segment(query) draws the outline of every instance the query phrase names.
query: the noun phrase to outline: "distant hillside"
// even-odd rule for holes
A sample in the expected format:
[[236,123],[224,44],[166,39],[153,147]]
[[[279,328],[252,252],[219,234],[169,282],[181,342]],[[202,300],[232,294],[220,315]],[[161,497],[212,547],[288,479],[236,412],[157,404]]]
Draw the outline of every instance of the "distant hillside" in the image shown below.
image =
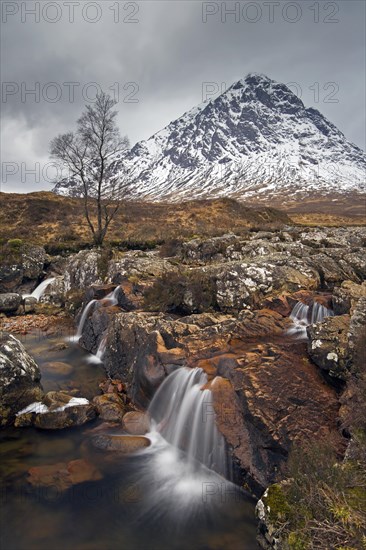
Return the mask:
[[[217,199],[215,200],[199,200],[173,204],[137,202],[127,202],[122,205],[108,236],[111,241],[151,242],[179,238],[189,238],[195,235],[220,235],[230,231],[240,233],[251,228],[262,228],[290,223],[287,214],[279,210],[264,207],[252,208],[231,199]],[[58,196],[50,192],[40,192],[27,194],[10,194],[0,193],[0,239],[19,238],[35,243],[44,244],[52,242],[70,243],[90,241],[90,235],[83,214],[83,203],[81,199]]]

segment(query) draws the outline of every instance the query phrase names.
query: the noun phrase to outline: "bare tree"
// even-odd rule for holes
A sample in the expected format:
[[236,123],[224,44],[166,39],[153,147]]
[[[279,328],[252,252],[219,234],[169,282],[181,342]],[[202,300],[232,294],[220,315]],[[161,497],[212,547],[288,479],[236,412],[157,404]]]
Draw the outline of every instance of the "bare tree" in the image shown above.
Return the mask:
[[[71,178],[76,184],[84,200],[84,213],[96,246],[102,245],[110,225],[120,206],[126,180],[122,170],[116,175],[115,170],[117,156],[129,147],[128,137],[121,137],[116,121],[117,111],[114,110],[116,103],[108,94],[101,93],[96,96],[96,102],[92,105],[88,105],[77,122],[77,129],[75,133],[72,132],[57,136],[51,143],[51,156],[67,169]],[[96,207],[96,221],[93,214]]]

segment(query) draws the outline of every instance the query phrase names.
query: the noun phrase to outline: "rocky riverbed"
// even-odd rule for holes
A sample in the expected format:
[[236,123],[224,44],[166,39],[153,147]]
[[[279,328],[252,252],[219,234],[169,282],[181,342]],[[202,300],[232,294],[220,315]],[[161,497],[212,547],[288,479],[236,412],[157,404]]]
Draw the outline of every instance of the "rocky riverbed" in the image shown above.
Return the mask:
[[[363,349],[366,319],[366,228],[313,228],[286,226],[274,231],[252,231],[243,236],[230,235],[176,242],[151,251],[83,251],[64,257],[48,257],[42,247],[33,246],[22,254],[17,264],[0,266],[0,291],[1,339],[0,414],[5,441],[14,442],[15,465],[11,459],[2,479],[8,488],[18,484],[29,488],[56,487],[64,494],[76,487],[102,484],[107,476],[109,483],[120,467],[128,477],[137,474],[132,459],[139,448],[146,461],[151,443],[145,436],[151,429],[147,410],[154,395],[167,377],[179,368],[202,369],[213,399],[211,413],[224,440],[232,463],[232,481],[248,493],[242,493],[236,512],[232,501],[224,510],[225,521],[209,535],[198,529],[192,531],[210,548],[235,548],[241,534],[248,549],[255,548],[254,513],[249,493],[259,499],[267,487],[286,478],[287,459],[293,447],[328,439],[340,461],[346,453],[353,433],[346,421],[350,400],[355,399],[354,376],[362,378],[365,367]],[[276,545],[276,534],[261,499],[260,518],[260,543],[264,548]],[[40,460],[35,449],[31,452],[33,433],[36,441],[54,437],[60,434],[60,452]],[[23,295],[31,292],[43,278],[55,277],[38,302],[28,301]],[[291,315],[297,303],[306,307],[303,332],[293,331],[295,320]],[[236,516],[246,523],[244,533],[232,523]],[[132,549],[139,538],[129,532]],[[71,339],[79,322],[78,343]],[[73,439],[73,452],[64,451]],[[12,497],[13,510],[17,510],[18,500]],[[45,534],[44,547],[52,540]],[[195,541],[192,548],[204,547]]]

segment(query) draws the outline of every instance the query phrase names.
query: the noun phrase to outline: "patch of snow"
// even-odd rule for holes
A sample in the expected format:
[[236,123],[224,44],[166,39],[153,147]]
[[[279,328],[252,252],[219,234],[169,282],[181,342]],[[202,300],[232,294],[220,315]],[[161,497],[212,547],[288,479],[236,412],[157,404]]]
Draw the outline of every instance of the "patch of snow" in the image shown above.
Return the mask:
[[41,402],[35,402],[29,405],[17,413],[16,412],[16,417],[22,414],[33,413],[40,414],[61,412],[70,407],[77,406],[86,405],[90,404],[87,398],[82,398],[72,397],[69,402],[61,406],[54,409],[50,410],[47,405],[46,405]]

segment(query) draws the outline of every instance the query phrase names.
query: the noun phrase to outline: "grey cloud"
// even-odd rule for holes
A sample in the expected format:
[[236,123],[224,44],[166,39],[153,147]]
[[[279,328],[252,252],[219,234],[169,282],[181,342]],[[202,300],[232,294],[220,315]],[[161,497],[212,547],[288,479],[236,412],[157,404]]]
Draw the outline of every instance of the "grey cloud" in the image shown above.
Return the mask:
[[[228,86],[251,71],[262,72],[278,81],[296,83],[306,105],[316,107],[343,131],[348,138],[361,147],[365,147],[364,118],[365,71],[364,66],[364,18],[365,4],[356,0],[335,2],[309,2],[305,0],[294,2],[301,7],[302,16],[296,24],[285,21],[281,14],[285,1],[276,6],[274,23],[269,22],[267,2],[256,2],[263,12],[259,22],[238,21],[228,14],[226,23],[221,22],[220,13],[208,16],[206,24],[202,20],[202,1],[175,2],[139,1],[138,23],[114,23],[111,8],[115,1],[104,0],[100,3],[103,13],[101,20],[93,25],[82,20],[79,10],[89,2],[81,2],[73,23],[68,22],[63,1],[57,2],[63,10],[63,19],[54,24],[43,21],[34,24],[31,17],[23,24],[18,16],[9,16],[8,21],[2,24],[2,82],[26,83],[29,88],[37,81],[42,86],[50,82],[57,82],[62,88],[62,99],[54,104],[41,98],[38,104],[30,98],[22,103],[19,93],[2,103],[2,160],[6,162],[47,163],[49,142],[55,135],[73,127],[86,101],[79,90],[88,82],[95,82],[107,90],[117,81],[120,87],[119,118],[122,133],[127,133],[132,143],[146,138],[202,100],[202,83],[211,82]],[[18,174],[2,185],[3,190],[21,192],[51,187],[50,182],[35,183],[30,176],[22,183]],[[69,102],[65,82],[80,82],[73,104]],[[331,15],[330,5],[339,6],[338,23],[323,23],[324,18]],[[138,92],[132,97],[137,103],[128,102],[133,85],[124,90],[122,86],[132,82],[138,86]],[[126,2],[120,2],[122,18],[130,13]],[[319,23],[314,22],[313,4],[319,6]],[[337,89],[331,98],[339,102],[329,102],[329,93]],[[231,9],[236,2],[226,2],[227,7]],[[249,2],[240,2],[240,8],[248,6]],[[211,2],[220,10],[221,2]],[[333,87],[324,88],[328,83],[334,83]]]

